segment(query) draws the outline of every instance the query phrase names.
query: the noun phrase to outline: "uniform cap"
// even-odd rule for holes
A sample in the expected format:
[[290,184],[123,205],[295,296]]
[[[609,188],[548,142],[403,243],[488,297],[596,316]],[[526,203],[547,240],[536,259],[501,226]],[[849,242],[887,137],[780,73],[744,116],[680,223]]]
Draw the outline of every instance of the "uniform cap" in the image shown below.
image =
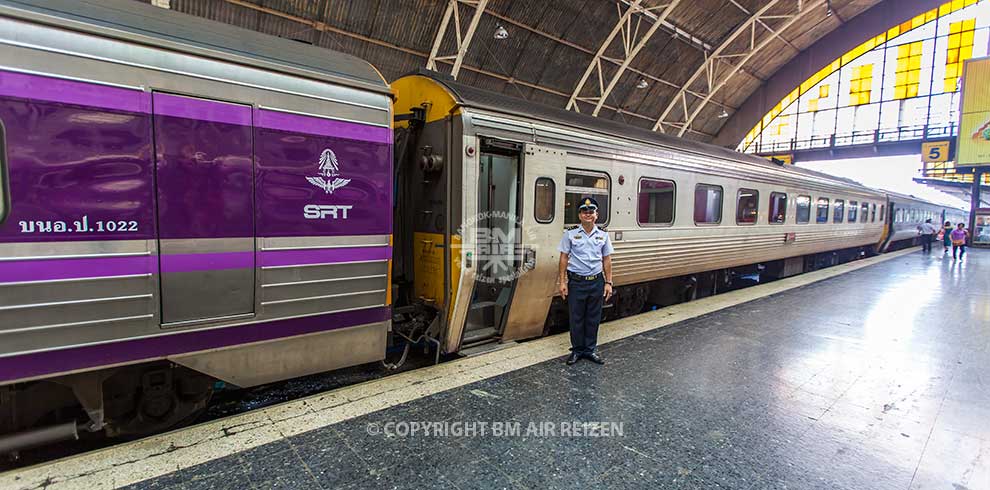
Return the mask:
[[598,205],[597,201],[593,198],[589,197],[585,197],[581,199],[580,204],[578,208],[580,210],[587,209],[596,210],[598,209]]

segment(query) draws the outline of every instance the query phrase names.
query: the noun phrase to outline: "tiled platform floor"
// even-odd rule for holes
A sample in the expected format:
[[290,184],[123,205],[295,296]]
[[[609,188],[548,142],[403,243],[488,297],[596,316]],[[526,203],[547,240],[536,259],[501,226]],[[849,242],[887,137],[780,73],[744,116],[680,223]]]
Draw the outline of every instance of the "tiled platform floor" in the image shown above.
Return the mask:
[[[964,261],[918,252],[791,291],[604,345],[605,367],[583,361],[570,368],[559,359],[441,393],[133,485],[137,488],[589,488],[655,488],[990,489],[990,251],[973,250]],[[529,421],[557,428],[574,421],[621,424],[621,435],[582,437],[526,435]],[[460,422],[449,430],[489,423],[484,435],[388,437],[381,432],[411,427],[410,422]],[[520,435],[496,437],[491,430],[494,422],[519,422]]]

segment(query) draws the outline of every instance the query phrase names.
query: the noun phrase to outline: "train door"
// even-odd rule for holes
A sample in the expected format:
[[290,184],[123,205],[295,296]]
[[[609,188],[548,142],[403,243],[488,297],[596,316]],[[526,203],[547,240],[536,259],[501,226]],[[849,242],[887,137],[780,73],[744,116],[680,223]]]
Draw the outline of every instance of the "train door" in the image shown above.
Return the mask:
[[461,348],[495,339],[501,336],[521,260],[518,254],[520,239],[520,189],[522,144],[489,139],[482,139],[478,163],[478,213],[470,220],[475,233],[475,282],[461,344]]
[[161,292],[161,315],[163,327],[253,315],[255,301],[254,174],[253,151],[252,110],[250,106],[155,92],[153,98],[159,261]]
[[553,297],[556,293],[559,253],[557,249],[564,229],[564,200],[563,195],[565,183],[566,154],[562,151],[527,144],[523,158],[522,197],[520,249],[523,260],[516,283],[514,297],[502,337],[503,340],[529,338],[541,335]]

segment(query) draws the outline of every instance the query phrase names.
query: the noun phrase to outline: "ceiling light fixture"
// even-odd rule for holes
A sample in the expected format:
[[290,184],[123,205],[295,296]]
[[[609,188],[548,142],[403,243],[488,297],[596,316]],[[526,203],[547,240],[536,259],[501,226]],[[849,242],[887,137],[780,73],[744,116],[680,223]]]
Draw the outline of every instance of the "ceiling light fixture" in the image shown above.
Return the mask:
[[826,5],[827,9],[826,13],[826,17],[830,17],[832,14],[833,13],[831,4],[830,0],[826,0]]
[[504,27],[499,24],[496,29],[493,36],[497,40],[503,40],[509,38],[509,33]]
[[637,89],[644,89],[648,87],[649,85],[645,78],[640,78],[636,85]]
[[723,108],[721,113],[718,116],[719,119],[724,119],[729,117],[730,116],[724,108]]

